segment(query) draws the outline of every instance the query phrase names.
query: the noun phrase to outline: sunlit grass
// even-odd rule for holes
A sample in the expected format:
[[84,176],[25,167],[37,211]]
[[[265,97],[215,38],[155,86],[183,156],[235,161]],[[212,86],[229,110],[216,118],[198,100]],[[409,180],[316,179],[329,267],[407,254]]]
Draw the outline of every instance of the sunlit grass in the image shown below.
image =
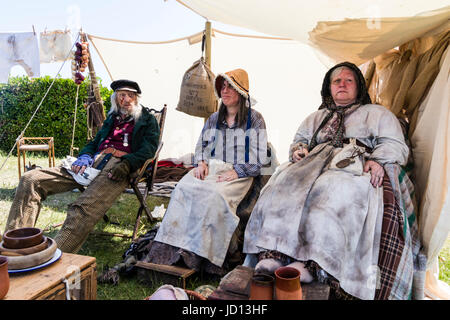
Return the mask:
[[[131,243],[131,238],[105,236],[96,233],[115,233],[131,236],[133,231],[135,219],[139,204],[135,194],[122,193],[107,213],[107,214],[113,224],[99,221],[78,254],[96,257],[97,274],[121,262],[123,253],[128,249]],[[136,276],[122,276],[118,285],[105,284],[97,283],[97,300],[140,300],[152,294],[163,283],[145,284],[139,282]],[[36,226],[45,230],[47,236],[54,237],[64,221],[66,216],[68,204],[72,202],[79,196],[79,192],[66,192],[61,194],[51,195],[43,202]],[[0,233],[3,233],[9,211],[19,180],[18,176],[17,157],[13,154],[7,161],[0,173]],[[169,199],[165,198],[149,196],[146,201],[151,211],[156,206],[163,204],[167,207]],[[40,156],[27,155],[27,161],[42,167],[48,167],[48,158]],[[148,221],[143,215],[138,234],[143,234],[153,226]],[[0,166],[4,161],[7,155],[0,152]],[[56,166],[60,163],[61,159],[57,159]]]

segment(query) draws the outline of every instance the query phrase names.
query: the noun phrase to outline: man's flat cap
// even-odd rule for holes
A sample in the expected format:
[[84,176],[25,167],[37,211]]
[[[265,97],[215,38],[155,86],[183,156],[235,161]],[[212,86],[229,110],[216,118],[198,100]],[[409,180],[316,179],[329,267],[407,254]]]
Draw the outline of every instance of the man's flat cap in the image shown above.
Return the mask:
[[139,86],[136,82],[129,80],[121,79],[123,80],[117,80],[112,82],[111,84],[111,88],[115,91],[120,90],[124,90],[136,92],[136,93],[141,94],[141,90]]

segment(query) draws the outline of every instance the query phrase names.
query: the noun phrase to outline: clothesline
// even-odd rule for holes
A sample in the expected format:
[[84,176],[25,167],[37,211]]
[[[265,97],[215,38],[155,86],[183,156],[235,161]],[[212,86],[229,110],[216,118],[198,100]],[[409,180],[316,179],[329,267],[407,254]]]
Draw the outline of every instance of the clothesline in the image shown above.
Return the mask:
[[[161,41],[138,41],[110,38],[89,34],[88,33],[88,37],[91,38],[112,41],[125,43],[138,44],[164,44],[188,40],[190,44],[193,44],[200,41],[204,31],[201,31],[194,34],[187,36],[179,38],[169,40]],[[236,37],[251,38],[257,39],[280,40],[286,40],[293,41],[289,38],[277,37],[265,36],[251,35],[239,34],[226,32],[212,27],[213,35],[212,33],[213,38],[215,32],[225,35]]]
[[52,82],[41,100],[39,104],[35,110],[27,124],[26,123],[25,127],[20,134],[16,139],[14,144],[4,161],[1,167],[0,166],[0,171],[2,170],[7,161],[11,155],[21,137],[23,137],[24,133],[39,110],[43,102],[44,101],[59,75],[63,67],[70,55],[73,49],[79,38],[79,33],[78,35],[67,55]]

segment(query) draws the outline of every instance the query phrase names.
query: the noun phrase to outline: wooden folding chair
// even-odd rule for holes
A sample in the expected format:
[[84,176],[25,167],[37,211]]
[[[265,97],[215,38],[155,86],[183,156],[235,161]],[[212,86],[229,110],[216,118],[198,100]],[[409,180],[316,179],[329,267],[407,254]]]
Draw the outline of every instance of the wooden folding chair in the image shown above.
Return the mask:
[[[139,227],[142,214],[144,211],[151,223],[156,219],[152,217],[151,212],[146,203],[148,192],[152,190],[157,168],[157,164],[160,151],[162,149],[163,143],[162,139],[167,109],[167,105],[165,103],[164,106],[161,110],[149,109],[149,110],[155,117],[158,122],[160,129],[158,147],[153,157],[148,159],[138,171],[137,176],[130,181],[130,185],[136,195],[140,204],[136,218],[132,238],[133,241],[136,237],[137,231]],[[118,236],[126,236],[122,234],[110,233],[106,233],[102,232],[101,235]],[[103,217],[103,219],[106,223],[111,223],[106,213]],[[139,183],[144,183],[145,187],[143,193],[139,188]],[[79,191],[83,192],[85,188],[81,187]]]
[[[160,131],[159,141],[157,150],[154,156],[146,161],[139,171],[137,176],[130,183],[130,184],[140,203],[136,218],[132,238],[133,241],[136,237],[137,231],[139,227],[142,214],[144,211],[151,223],[156,219],[152,217],[151,212],[146,203],[148,192],[152,190],[156,173],[159,154],[163,144],[162,140],[166,115],[167,110],[167,106],[165,105],[160,111],[151,108],[150,111],[155,117],[159,123]],[[143,193],[139,188],[139,183],[144,183],[145,187]]]

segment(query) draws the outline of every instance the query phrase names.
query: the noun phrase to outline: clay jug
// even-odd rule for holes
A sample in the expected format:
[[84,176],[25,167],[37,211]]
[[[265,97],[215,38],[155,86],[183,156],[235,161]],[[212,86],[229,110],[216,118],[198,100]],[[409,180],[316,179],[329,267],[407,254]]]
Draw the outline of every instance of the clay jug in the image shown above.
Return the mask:
[[6,257],[0,257],[0,299],[4,299],[3,298],[7,293],[9,289],[9,284],[10,284],[9,280],[8,267],[8,261]]
[[265,274],[257,274],[252,277],[250,289],[250,295],[249,300],[273,300],[273,291],[274,279],[272,276]]
[[302,300],[302,291],[300,283],[300,271],[294,268],[290,267],[279,267],[275,272],[276,281],[275,282],[275,294],[276,300]]

